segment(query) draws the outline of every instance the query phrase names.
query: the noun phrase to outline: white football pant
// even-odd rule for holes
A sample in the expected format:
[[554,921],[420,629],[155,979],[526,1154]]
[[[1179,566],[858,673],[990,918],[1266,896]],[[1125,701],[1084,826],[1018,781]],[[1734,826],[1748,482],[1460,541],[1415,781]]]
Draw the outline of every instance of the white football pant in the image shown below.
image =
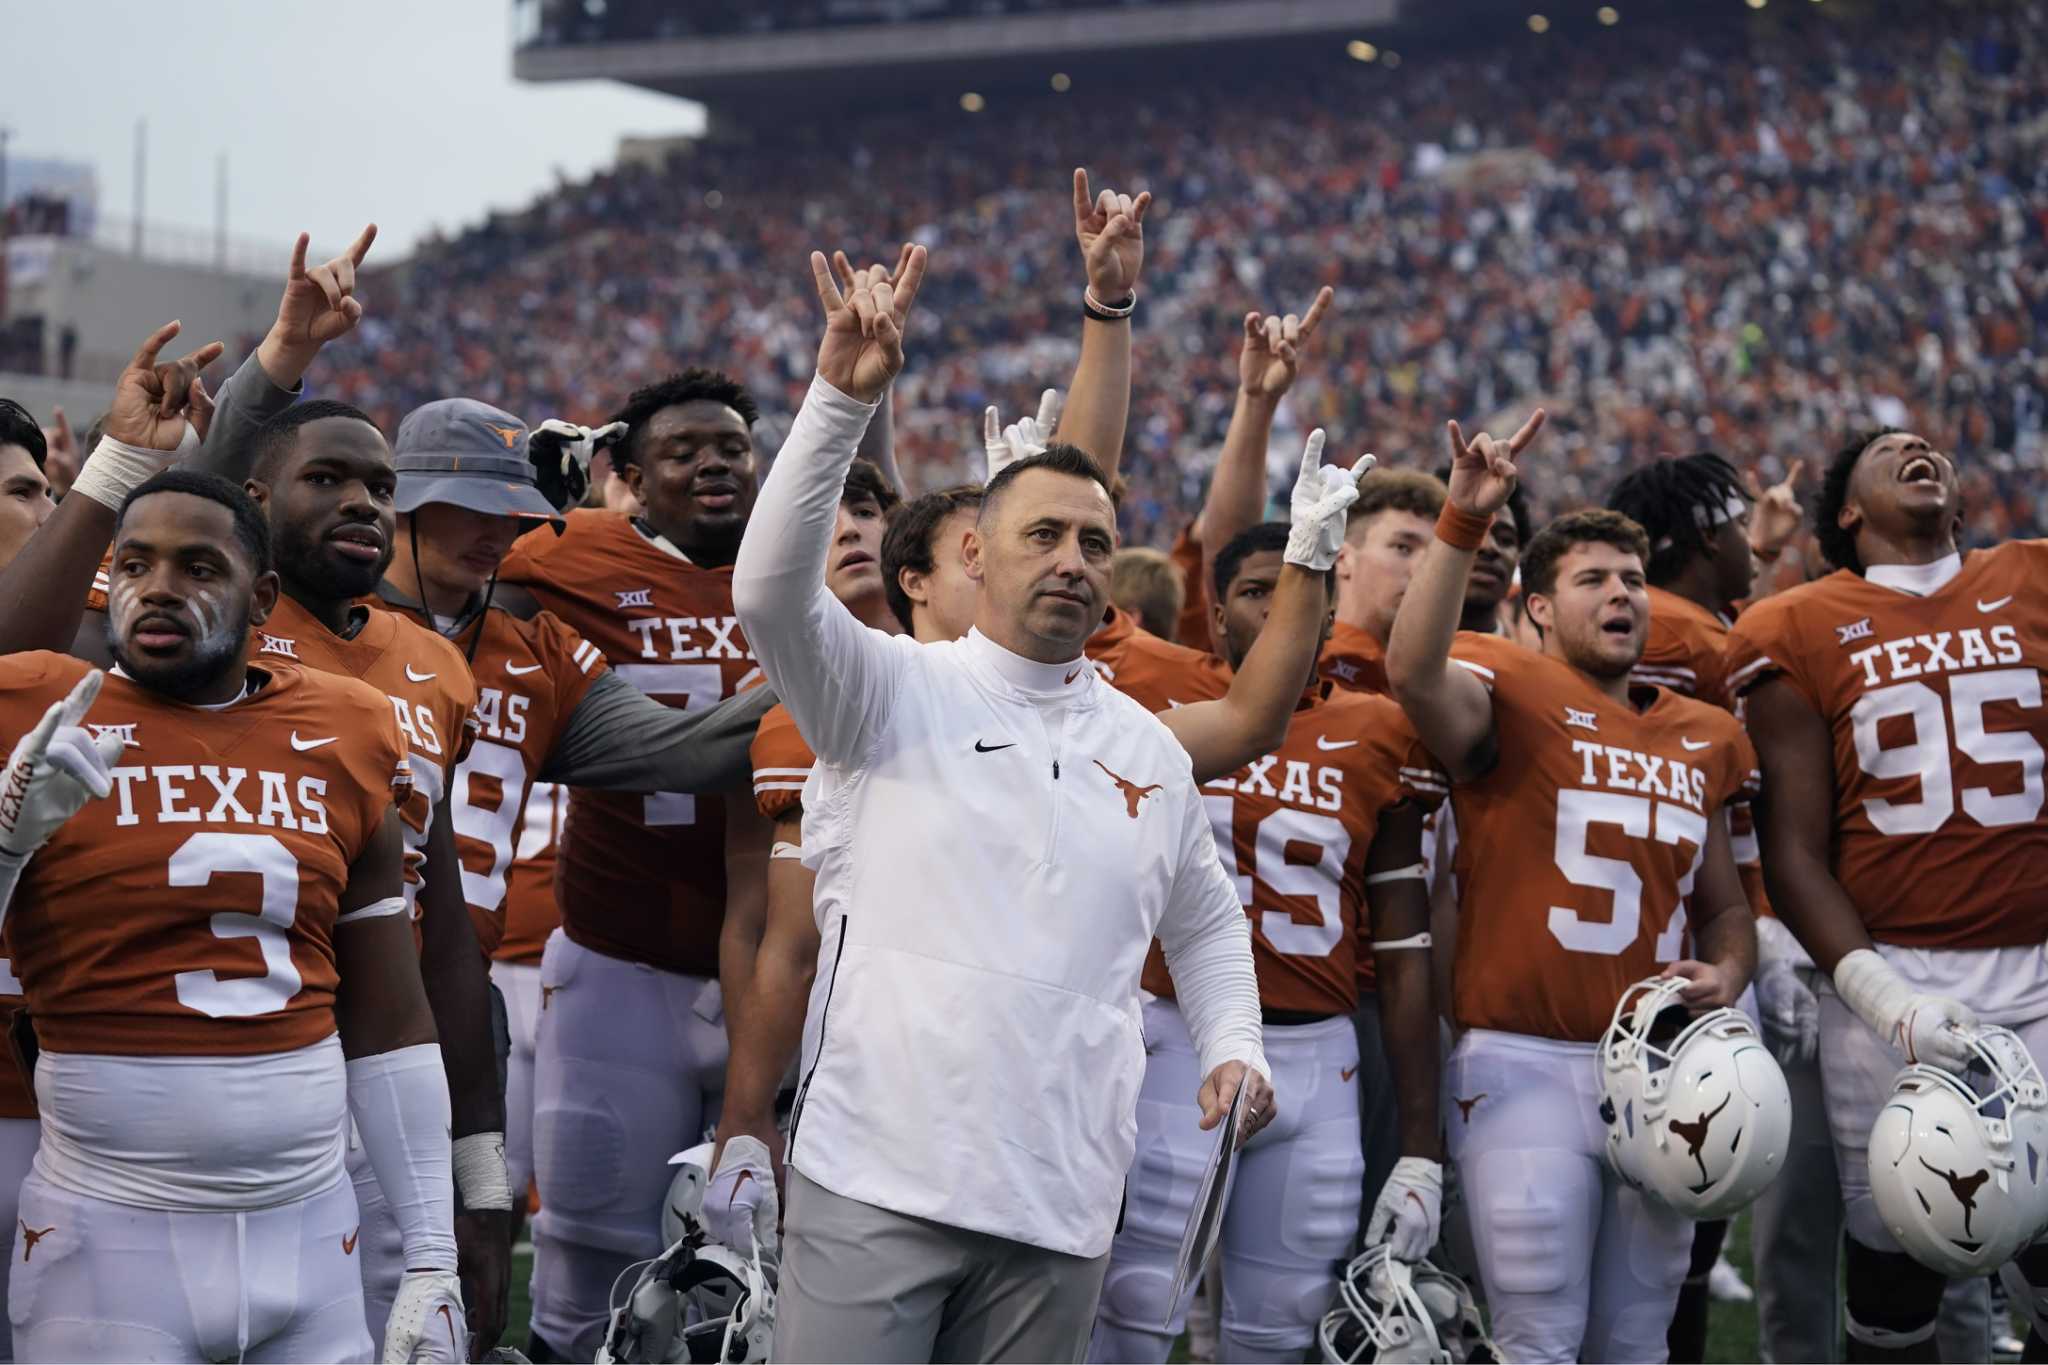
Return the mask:
[[360,1273],[356,1256],[357,1208],[349,1180],[341,1178],[319,1195],[277,1207],[243,1212],[177,1212],[134,1207],[72,1194],[31,1173],[22,1188],[12,1248],[9,1311],[19,1358],[37,1361],[311,1361],[368,1362],[376,1352],[365,1330]]
[[1667,1334],[1690,1261],[1693,1223],[1627,1187],[1608,1167],[1593,1045],[1473,1029],[1460,1041],[1448,1060],[1445,1118],[1451,1158],[1457,1165],[1493,1332],[1504,1359],[1528,1365],[1590,1361],[1663,1362],[1667,1357]]
[[489,971],[505,1002],[510,1041],[505,1099],[506,1111],[506,1156],[508,1179],[517,1210],[523,1208],[533,1173],[534,1070],[540,1003],[541,968],[537,965],[494,961]]
[[579,946],[557,929],[544,950],[534,1081],[534,1167],[542,1204],[534,1223],[533,1328],[566,1359],[593,1359],[608,1319],[613,1285],[628,1266],[661,1253],[661,1205],[673,1175],[669,1157],[703,1141],[717,1117],[728,1051],[718,982],[615,959]]
[[[37,1119],[0,1119],[0,1218],[5,1220],[0,1226],[10,1230],[7,1235],[10,1240],[18,1224],[20,1192],[24,1181],[30,1172],[40,1135],[40,1123]],[[0,1362],[14,1361],[11,1326],[0,1328]],[[0,1256],[0,1295],[5,1295],[14,1258]]]
[[[1299,1360],[1334,1298],[1336,1273],[1357,1234],[1362,1167],[1358,1100],[1353,1089],[1359,1059],[1353,1019],[1347,1015],[1308,1025],[1266,1027],[1265,1048],[1277,1097],[1278,1115],[1239,1154],[1221,1247],[1223,1289],[1218,1359],[1226,1361]],[[1128,1181],[1124,1224],[1113,1245],[1089,1356],[1090,1361],[1163,1362],[1182,1329],[1195,1285],[1190,1282],[1178,1303],[1169,1301],[1174,1266],[1200,1181],[1218,1141],[1215,1131],[1202,1132],[1196,1096],[1204,1079],[1184,1018],[1172,1000],[1150,1000],[1143,1009],[1147,1064],[1138,1102],[1136,1151]]]

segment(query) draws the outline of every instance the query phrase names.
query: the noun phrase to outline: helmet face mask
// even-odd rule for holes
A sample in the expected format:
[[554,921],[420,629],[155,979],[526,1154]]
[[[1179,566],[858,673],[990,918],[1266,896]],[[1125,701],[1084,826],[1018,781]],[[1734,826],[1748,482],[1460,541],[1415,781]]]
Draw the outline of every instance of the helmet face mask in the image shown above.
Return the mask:
[[1411,1265],[1394,1259],[1385,1245],[1368,1249],[1349,1263],[1338,1281],[1339,1304],[1320,1321],[1318,1336],[1322,1361],[1350,1365],[1354,1362],[1420,1362],[1445,1365],[1470,1359],[1482,1347],[1494,1358],[1499,1358],[1486,1337],[1475,1300],[1463,1282],[1425,1260]]
[[766,1362],[772,1342],[775,1299],[775,1264],[755,1251],[744,1254],[712,1241],[700,1218],[713,1148],[705,1143],[670,1160],[676,1171],[665,1197],[661,1217],[667,1250],[643,1266],[622,1304],[618,1300],[597,1357],[599,1362]]
[[1781,1071],[1746,1014],[1724,1007],[1693,1018],[1682,1002],[1683,978],[1650,978],[1625,990],[1597,1051],[1610,1167],[1626,1182],[1689,1218],[1726,1218],[1751,1203],[1781,1171],[1790,1139],[1791,1100]]
[[1987,1025],[1970,1040],[1973,1062],[1962,1077],[1921,1063],[1901,1070],[1870,1134],[1871,1190],[1887,1229],[1918,1261],[1949,1276],[1979,1275],[1993,1271],[2034,1240],[2048,1223],[2048,1087],[2021,1039],[2008,1029]]

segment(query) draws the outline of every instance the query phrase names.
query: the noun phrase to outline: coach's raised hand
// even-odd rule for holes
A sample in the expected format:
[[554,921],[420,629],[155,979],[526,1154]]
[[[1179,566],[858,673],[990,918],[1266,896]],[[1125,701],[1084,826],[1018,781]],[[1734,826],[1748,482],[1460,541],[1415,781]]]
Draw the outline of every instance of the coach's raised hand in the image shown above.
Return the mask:
[[286,390],[296,385],[324,345],[354,330],[365,312],[361,301],[354,297],[357,273],[377,236],[377,226],[368,223],[344,252],[322,264],[307,268],[308,234],[301,232],[296,241],[276,320],[258,348],[258,360],[273,383]]
[[1450,502],[1460,510],[1484,517],[1502,508],[1512,494],[1519,476],[1514,460],[1531,443],[1546,421],[1545,410],[1536,409],[1514,436],[1503,441],[1480,431],[1468,442],[1455,418],[1446,423],[1453,462],[1448,486]]
[[827,320],[818,355],[818,375],[841,392],[864,403],[877,403],[904,365],[903,330],[925,272],[927,253],[922,245],[905,246],[894,279],[878,278],[875,271],[849,271],[845,292],[835,280],[831,266],[822,252],[810,253],[814,282]]

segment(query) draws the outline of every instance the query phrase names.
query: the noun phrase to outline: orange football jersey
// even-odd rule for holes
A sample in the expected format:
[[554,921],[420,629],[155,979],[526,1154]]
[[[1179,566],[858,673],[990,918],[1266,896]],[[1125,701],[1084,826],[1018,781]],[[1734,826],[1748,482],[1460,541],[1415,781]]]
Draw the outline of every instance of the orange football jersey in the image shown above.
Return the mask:
[[1365,630],[1342,621],[1336,621],[1322,652],[1318,665],[1320,677],[1339,686],[1369,693],[1384,695],[1390,691],[1386,673],[1384,646]]
[[[1382,811],[1410,800],[1433,809],[1448,791],[1448,778],[1422,746],[1402,710],[1394,702],[1321,683],[1296,712],[1283,745],[1238,773],[1204,785],[1203,795],[1226,872],[1231,872],[1252,925],[1254,961],[1264,1008],[1325,1015],[1350,1014],[1358,1004],[1361,957],[1372,941],[1364,878],[1367,857]],[[1155,941],[1143,977],[1144,988],[1165,997],[1175,993]]]
[[[255,695],[216,711],[167,700],[118,675],[109,675],[85,722],[94,731],[119,733],[126,746],[112,770],[113,792],[68,820],[27,864],[6,931],[41,1043],[53,1051],[121,1055],[248,1055],[306,1048],[333,1033],[337,975],[331,936],[350,869],[409,785],[407,752],[388,700],[360,682],[280,665]],[[0,731],[11,745],[89,669],[67,656],[38,652],[0,658]]]
[[[730,568],[702,568],[656,545],[621,514],[582,508],[570,513],[562,535],[544,526],[516,542],[501,571],[503,581],[520,585],[599,649],[620,677],[666,705],[708,707],[732,695],[756,668],[732,605]],[[557,888],[565,933],[582,946],[617,958],[698,976],[714,976],[725,901],[723,800],[677,793],[629,794],[574,789],[557,865]]]
[[[485,956],[494,955],[505,934],[506,883],[522,821],[528,785],[553,752],[577,704],[607,666],[599,650],[545,610],[525,621],[495,606],[449,642],[469,658],[470,672],[477,685],[476,738],[459,764],[449,792],[450,816],[463,868],[464,897]],[[423,626],[416,614],[378,598],[373,603]]]
[[547,938],[562,922],[556,891],[556,869],[559,841],[568,808],[568,789],[554,782],[531,783],[511,865],[506,875],[503,936],[492,956],[497,960],[536,967],[541,962]]
[[1633,690],[1632,704],[1614,701],[1569,665],[1495,637],[1466,635],[1454,646],[1454,660],[1477,674],[1490,690],[1501,761],[1486,776],[1453,787],[1452,804],[1459,836],[1454,862],[1460,902],[1453,1008],[1458,1025],[1590,1043],[1599,1039],[1623,990],[1681,956],[1686,923],[1683,907],[1707,844],[1709,824],[1732,799],[1747,799],[1757,779],[1754,753],[1733,714],[1661,688]]
[[[400,807],[408,848],[423,851],[433,816],[473,736],[472,719],[477,700],[476,685],[462,653],[437,634],[394,612],[371,609],[363,626],[350,639],[336,635],[292,598],[282,595],[268,620],[252,632],[251,663],[258,666],[279,662],[362,680],[384,694],[412,756],[413,792]],[[405,890],[408,912],[417,921],[418,883],[409,878]]]
[[[1636,682],[1661,686],[1733,712],[1741,719],[1741,706],[1726,684],[1725,657],[1729,627],[1720,616],[1679,595],[1651,585],[1647,590],[1652,608],[1645,652],[1631,676]],[[1746,802],[1731,804],[1727,812],[1731,845],[1748,903],[1758,916],[1771,915],[1760,862],[1760,854],[1752,809]]]
[[1637,682],[1664,687],[1730,711],[1734,710],[1734,699],[1727,688],[1722,663],[1729,626],[1720,617],[1686,598],[1652,585],[1647,590],[1650,601],[1650,623],[1644,652],[1632,675]]
[[1181,576],[1185,600],[1176,627],[1176,643],[1207,653],[1214,653],[1214,639],[1208,576],[1204,572],[1204,548],[1194,537],[1194,527],[1190,525],[1177,534],[1168,555]]
[[1220,698],[1228,692],[1232,675],[1228,666],[1215,655],[1166,641],[1141,628],[1132,614],[1112,606],[1102,626],[1086,641],[1085,654],[1105,680],[1155,713],[1174,706]]
[[2043,746],[2048,743],[2048,712],[2042,709],[2041,669],[2048,666],[2048,606],[2040,587],[2048,574],[2048,541],[2017,541],[1967,555],[1954,579],[1925,597],[1889,588],[1844,570],[1755,603],[1731,630],[1726,672],[1738,692],[1782,677],[1829,725],[1834,742],[1832,869],[1876,941],[1912,947],[1980,948],[2040,943],[2048,929],[2040,889],[2048,884],[2048,819],[2043,819]]
[[753,773],[753,792],[760,815],[773,822],[800,809],[802,787],[817,759],[803,739],[785,706],[778,704],[763,715],[750,750]]

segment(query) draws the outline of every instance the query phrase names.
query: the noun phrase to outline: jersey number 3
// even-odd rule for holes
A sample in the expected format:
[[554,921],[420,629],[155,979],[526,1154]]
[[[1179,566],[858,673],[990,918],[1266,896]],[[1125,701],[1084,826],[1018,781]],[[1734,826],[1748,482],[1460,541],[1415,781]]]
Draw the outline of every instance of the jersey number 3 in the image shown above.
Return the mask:
[[180,1004],[210,1018],[244,1018],[281,1011],[302,985],[301,975],[291,960],[289,930],[294,923],[300,887],[297,860],[276,837],[265,834],[201,833],[189,837],[170,858],[168,882],[171,887],[203,887],[218,873],[255,873],[261,878],[261,906],[258,915],[222,911],[211,916],[211,932],[220,939],[254,938],[266,969],[262,976],[223,978],[211,969],[178,972],[173,980]]

